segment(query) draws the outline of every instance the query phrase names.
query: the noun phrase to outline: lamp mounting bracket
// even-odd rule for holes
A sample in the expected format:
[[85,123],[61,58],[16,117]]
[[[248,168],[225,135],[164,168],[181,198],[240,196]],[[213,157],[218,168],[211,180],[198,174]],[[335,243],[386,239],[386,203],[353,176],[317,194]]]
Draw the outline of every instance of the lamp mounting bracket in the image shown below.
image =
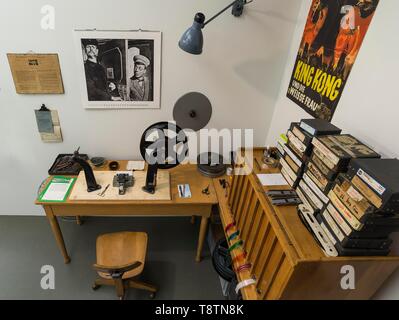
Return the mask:
[[232,8],[232,13],[235,17],[239,17],[243,14],[245,3],[246,5],[246,0],[237,0],[234,4]]
[[[222,10],[207,21],[202,24],[202,27],[204,27],[209,23],[215,19],[231,7],[232,7],[232,13],[235,17],[239,17],[243,14],[244,8],[244,6],[254,1],[252,0],[235,0]],[[203,15],[200,17],[204,17],[205,16],[201,13],[198,14]]]

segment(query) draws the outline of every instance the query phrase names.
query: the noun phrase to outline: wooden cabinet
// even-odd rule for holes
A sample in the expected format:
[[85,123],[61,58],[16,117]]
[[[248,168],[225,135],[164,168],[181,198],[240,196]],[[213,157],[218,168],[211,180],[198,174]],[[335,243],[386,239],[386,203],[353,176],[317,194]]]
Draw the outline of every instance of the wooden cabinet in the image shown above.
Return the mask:
[[[244,299],[256,299],[260,300],[279,299],[366,299],[370,298],[399,265],[399,256],[375,257],[343,257],[331,258],[325,256],[309,232],[298,217],[296,207],[277,207],[272,205],[265,193],[267,188],[262,186],[257,177],[256,173],[278,172],[278,169],[263,169],[261,165],[261,150],[254,149],[254,169],[250,174],[230,177],[225,177],[229,181],[227,194],[218,181],[214,183],[219,199],[219,209],[224,227],[234,221],[236,225],[234,230],[240,230],[240,238],[243,242],[243,247],[237,250],[232,251],[233,258],[238,256],[244,249],[247,253],[245,260],[235,261],[235,268],[244,263],[252,263],[252,270],[237,273],[239,280],[247,279],[252,276],[256,279],[257,283],[242,290]],[[341,286],[341,279],[346,275],[340,272],[345,265],[353,266],[355,274],[355,290],[344,290]]]

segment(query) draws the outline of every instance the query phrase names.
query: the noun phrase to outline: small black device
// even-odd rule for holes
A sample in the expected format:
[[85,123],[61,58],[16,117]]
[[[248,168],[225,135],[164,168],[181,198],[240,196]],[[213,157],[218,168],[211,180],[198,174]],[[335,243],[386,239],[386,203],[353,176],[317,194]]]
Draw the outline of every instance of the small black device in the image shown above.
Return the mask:
[[205,189],[202,190],[202,193],[208,195],[210,195],[209,186],[210,188],[209,184]]
[[104,165],[106,160],[104,157],[92,157],[90,160],[92,164],[96,167],[100,167]]
[[93,170],[89,163],[83,158],[81,156],[79,153],[80,146],[74,153],[72,160],[78,163],[83,169],[84,170],[87,187],[87,192],[92,192],[98,190],[102,188],[101,185],[97,184],[93,171]]
[[280,198],[297,198],[298,196],[296,192],[292,190],[272,190],[266,192],[266,195],[273,199]]
[[329,122],[325,120],[321,119],[302,119],[299,125],[301,129],[302,129],[314,136],[329,135],[335,135],[340,134],[342,130]]
[[266,192],[266,195],[271,198],[272,202],[273,205],[280,206],[298,205],[302,203],[302,202],[295,191],[291,190],[272,190]]
[[111,161],[109,164],[109,169],[113,171],[118,170],[119,168],[119,163],[116,161]]
[[128,174],[116,174],[113,179],[113,186],[118,188],[119,190],[119,195],[124,195],[126,192],[127,188],[132,187],[134,184],[134,178],[132,175]]
[[302,203],[300,199],[298,198],[282,198],[280,199],[272,199],[272,204],[276,206],[294,206],[298,205]]

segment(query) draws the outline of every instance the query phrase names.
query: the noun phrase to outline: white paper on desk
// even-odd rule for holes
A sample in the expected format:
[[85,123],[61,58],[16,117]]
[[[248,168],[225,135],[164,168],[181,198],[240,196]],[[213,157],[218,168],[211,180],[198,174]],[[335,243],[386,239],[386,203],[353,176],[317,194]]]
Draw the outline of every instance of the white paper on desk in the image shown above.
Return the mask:
[[72,178],[69,183],[57,183],[51,182],[51,183],[45,194],[43,195],[42,200],[49,201],[62,201],[65,197],[69,189],[71,184],[74,180]]
[[145,166],[145,161],[141,161],[142,160],[138,161],[128,161],[127,168],[127,170],[140,170],[138,171],[144,170]]
[[283,176],[279,173],[275,173],[277,174],[257,174],[258,177],[260,181],[263,186],[281,186],[288,185],[286,181]]

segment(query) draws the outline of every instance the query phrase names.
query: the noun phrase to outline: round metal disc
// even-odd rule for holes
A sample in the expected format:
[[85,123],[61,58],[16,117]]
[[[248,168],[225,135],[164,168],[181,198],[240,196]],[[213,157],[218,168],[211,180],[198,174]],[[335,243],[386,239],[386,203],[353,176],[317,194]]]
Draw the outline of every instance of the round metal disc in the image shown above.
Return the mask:
[[208,123],[211,117],[212,113],[212,106],[208,98],[204,95],[200,93],[196,92],[190,92],[181,97],[176,103],[173,110],[173,117],[177,124],[179,126],[184,129],[191,129],[197,131],[205,127]]

